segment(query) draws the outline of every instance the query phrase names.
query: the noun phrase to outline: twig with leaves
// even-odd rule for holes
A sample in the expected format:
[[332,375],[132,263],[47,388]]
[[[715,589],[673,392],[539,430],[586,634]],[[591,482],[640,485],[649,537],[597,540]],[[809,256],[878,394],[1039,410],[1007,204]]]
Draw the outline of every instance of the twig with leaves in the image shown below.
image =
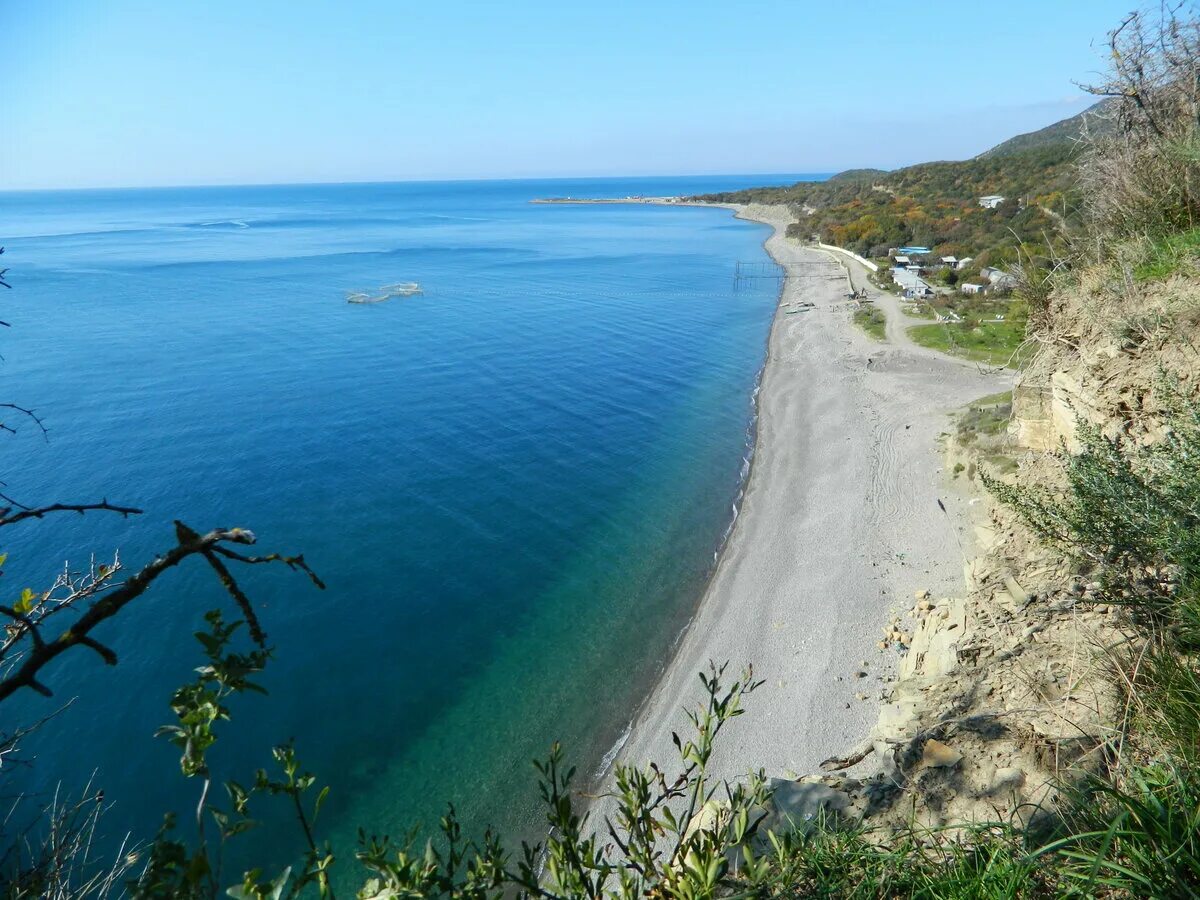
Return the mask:
[[265,636],[246,597],[218,556],[250,565],[279,562],[305,573],[319,589],[325,586],[300,555],[247,556],[230,549],[227,545],[253,545],[257,539],[251,531],[242,528],[216,529],[202,535],[176,520],[177,544],[122,583],[113,584],[110,571],[85,580],[76,586],[69,605],[75,608],[91,602],[77,620],[58,636],[50,639],[43,636],[41,625],[44,617],[63,608],[62,601],[55,603],[50,592],[37,596],[28,590],[15,605],[0,605],[0,613],[9,619],[9,648],[20,639],[29,639],[20,662],[0,678],[0,702],[22,688],[30,688],[48,697],[53,693],[39,678],[42,669],[63,653],[78,645],[93,649],[109,666],[117,663],[115,651],[94,638],[91,633],[101,623],[114,616],[148,589],[161,575],[190,557],[200,555],[209,562],[251,626],[256,643],[265,647]]

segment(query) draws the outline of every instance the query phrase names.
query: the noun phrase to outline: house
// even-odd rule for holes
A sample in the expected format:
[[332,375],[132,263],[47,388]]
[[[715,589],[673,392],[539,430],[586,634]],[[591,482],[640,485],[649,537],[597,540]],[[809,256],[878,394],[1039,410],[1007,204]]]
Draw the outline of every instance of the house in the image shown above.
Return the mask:
[[958,262],[957,258],[954,256],[944,256],[940,258],[941,264],[948,267],[957,268]]
[[994,209],[1003,203],[1005,199],[1005,197],[998,195],[988,195],[979,198],[979,205],[984,208],[990,209]]
[[961,292],[966,295],[973,295],[981,293],[984,289],[985,285],[967,282],[960,285]]
[[895,266],[899,268],[907,268],[911,261],[909,256],[899,255],[894,258]]
[[934,293],[930,285],[919,276],[919,270],[915,267],[909,268],[896,268],[891,271],[895,281],[903,290],[904,297],[911,299],[930,296]]
[[965,268],[973,261],[973,257],[967,257],[957,261],[954,266],[955,270],[960,270]]

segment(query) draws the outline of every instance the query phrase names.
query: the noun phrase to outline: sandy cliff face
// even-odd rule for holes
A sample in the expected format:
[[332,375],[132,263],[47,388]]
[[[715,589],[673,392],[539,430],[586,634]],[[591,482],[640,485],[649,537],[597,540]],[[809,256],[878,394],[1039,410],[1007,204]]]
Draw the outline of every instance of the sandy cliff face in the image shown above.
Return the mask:
[[1193,393],[1200,370],[1200,330],[1185,310],[1196,309],[1195,283],[1181,279],[1149,286],[1106,283],[1103,272],[1054,297],[1050,328],[1038,336],[1042,347],[1013,390],[1011,421],[1003,434],[968,443],[948,436],[946,471],[960,473],[955,482],[973,494],[975,555],[965,570],[965,589],[959,597],[918,596],[898,628],[905,631],[897,677],[868,741],[824,766],[833,771],[876,771],[862,779],[841,775],[813,779],[844,794],[842,806],[878,824],[939,826],[1011,818],[1025,823],[1053,804],[1057,782],[1105,765],[1119,712],[1117,696],[1102,648],[1117,641],[1122,623],[1117,610],[1096,602],[1094,574],[1045,545],[1010,511],[994,503],[974,476],[979,468],[1025,484],[1056,485],[1062,474],[1054,454],[1078,449],[1077,423],[1081,420],[1140,443],[1153,442],[1163,434],[1156,416],[1163,378]]

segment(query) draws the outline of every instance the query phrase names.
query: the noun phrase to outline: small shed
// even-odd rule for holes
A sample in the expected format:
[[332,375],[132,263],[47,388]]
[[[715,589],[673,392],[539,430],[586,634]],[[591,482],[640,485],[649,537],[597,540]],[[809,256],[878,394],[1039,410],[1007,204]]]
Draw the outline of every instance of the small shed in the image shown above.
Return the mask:
[[1000,195],[985,195],[987,196],[980,197],[978,202],[981,207],[989,209],[994,209],[1003,203],[1006,198]]

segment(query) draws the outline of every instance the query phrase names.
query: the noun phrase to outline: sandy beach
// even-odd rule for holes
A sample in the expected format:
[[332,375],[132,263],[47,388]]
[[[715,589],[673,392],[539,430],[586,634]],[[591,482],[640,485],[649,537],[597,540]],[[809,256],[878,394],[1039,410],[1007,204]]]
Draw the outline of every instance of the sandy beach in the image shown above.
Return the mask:
[[[765,248],[789,272],[773,322],[758,401],[757,442],[740,514],[696,615],[664,675],[637,718],[617,759],[631,763],[675,761],[671,733],[689,728],[682,710],[700,699],[697,675],[710,661],[729,661],[731,671],[749,663],[764,683],[718,742],[712,772],[731,779],[760,768],[780,778],[815,771],[820,761],[861,742],[876,719],[883,678],[894,670],[896,655],[875,646],[890,611],[910,607],[914,591],[950,592],[961,587],[967,542],[966,501],[948,487],[937,444],[952,411],[975,398],[1009,388],[1011,375],[981,372],[980,367],[902,343],[875,343],[851,323],[845,270],[829,253],[805,248],[783,235],[791,216],[778,206],[737,209],[737,215],[773,226]],[[893,297],[882,302],[890,314],[896,305]]]

